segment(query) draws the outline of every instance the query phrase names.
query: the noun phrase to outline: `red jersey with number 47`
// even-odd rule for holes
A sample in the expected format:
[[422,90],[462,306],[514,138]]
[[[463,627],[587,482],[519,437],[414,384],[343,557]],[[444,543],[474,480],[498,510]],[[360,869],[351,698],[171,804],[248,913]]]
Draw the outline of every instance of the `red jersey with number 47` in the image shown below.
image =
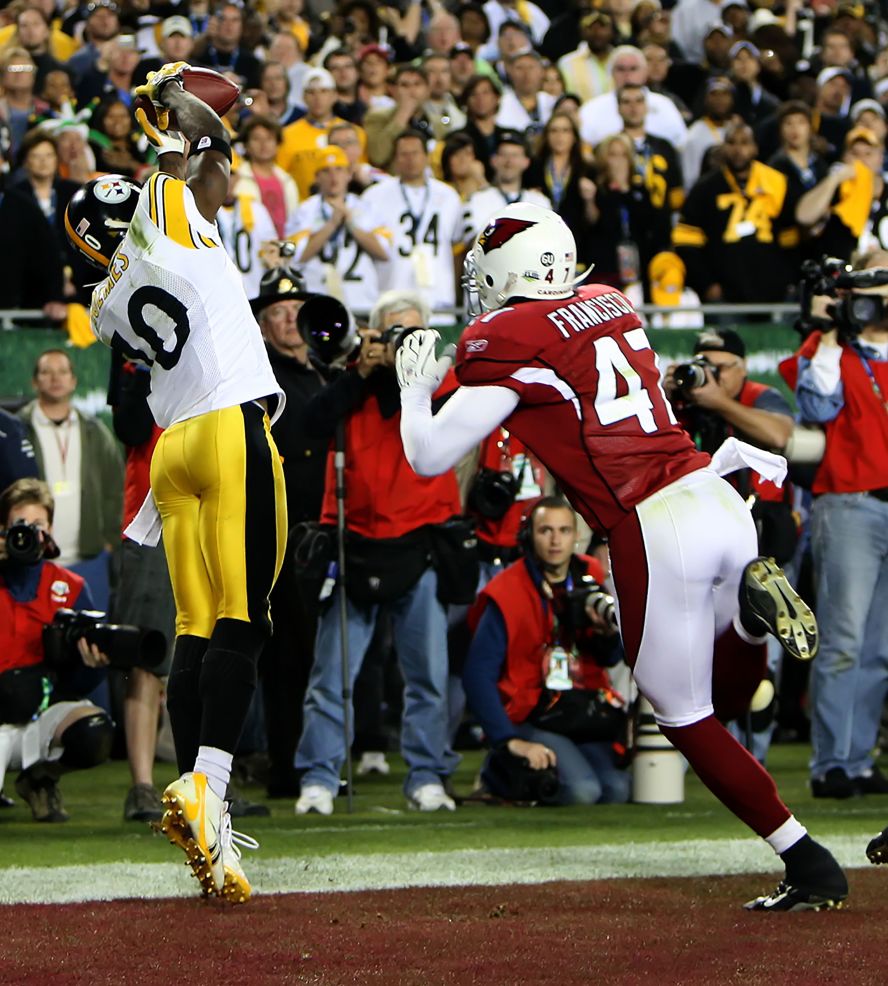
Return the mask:
[[709,456],[699,452],[678,424],[660,384],[657,360],[632,304],[618,291],[607,285],[586,285],[568,299],[521,302],[480,316],[468,325],[459,342],[455,373],[463,386],[504,386],[518,393],[519,403],[504,425],[542,460],[577,510],[598,531],[610,531],[642,500],[683,476],[708,464]]

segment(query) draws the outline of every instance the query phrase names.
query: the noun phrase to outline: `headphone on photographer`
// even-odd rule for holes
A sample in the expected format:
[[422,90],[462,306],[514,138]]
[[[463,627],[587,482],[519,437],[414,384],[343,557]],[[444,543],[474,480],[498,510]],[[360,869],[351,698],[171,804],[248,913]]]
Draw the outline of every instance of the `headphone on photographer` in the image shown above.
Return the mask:
[[517,544],[523,556],[532,558],[534,549],[533,542],[533,518],[540,509],[555,508],[566,509],[574,513],[573,508],[569,502],[563,495],[556,494],[541,497],[533,501],[522,516],[516,538]]

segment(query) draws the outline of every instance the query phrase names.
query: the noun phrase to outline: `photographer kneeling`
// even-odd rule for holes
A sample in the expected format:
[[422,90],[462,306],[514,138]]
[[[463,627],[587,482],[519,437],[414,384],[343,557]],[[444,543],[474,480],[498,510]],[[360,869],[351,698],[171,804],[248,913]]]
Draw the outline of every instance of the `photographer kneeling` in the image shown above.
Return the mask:
[[615,746],[623,736],[625,716],[622,699],[610,689],[606,666],[618,661],[618,641],[612,599],[599,587],[605,576],[597,560],[572,553],[576,536],[576,516],[567,501],[560,497],[544,497],[530,511],[520,536],[524,556],[486,584],[470,614],[474,635],[462,676],[468,703],[482,726],[492,749],[482,769],[482,779],[490,792],[510,800],[562,804],[620,803],[629,800],[629,776],[617,766]]
[[[46,483],[33,479],[21,479],[0,494],[0,648],[0,787],[7,767],[22,769],[15,786],[18,794],[29,804],[35,821],[60,822],[67,820],[58,788],[58,778],[64,771],[95,766],[109,757],[113,735],[112,721],[103,710],[86,700],[61,700],[70,695],[87,693],[97,682],[82,668],[59,676],[58,688],[51,688],[44,662],[43,631],[59,610],[85,610],[93,605],[84,578],[47,560],[59,555],[51,534],[54,503]],[[98,648],[81,637],[75,643],[83,665],[93,670],[108,664],[108,659]]]

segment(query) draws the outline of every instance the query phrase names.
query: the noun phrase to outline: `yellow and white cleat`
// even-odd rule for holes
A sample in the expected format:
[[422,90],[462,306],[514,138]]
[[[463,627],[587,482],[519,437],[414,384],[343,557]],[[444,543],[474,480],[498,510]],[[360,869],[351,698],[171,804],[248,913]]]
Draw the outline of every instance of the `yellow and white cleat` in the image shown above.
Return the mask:
[[241,865],[241,847],[254,850],[259,848],[259,843],[251,837],[233,830],[231,824],[231,817],[226,809],[223,815],[221,835],[222,859],[224,870],[224,881],[221,896],[228,903],[237,904],[247,902],[251,896],[251,886]]
[[188,772],[167,787],[162,796],[162,801],[165,811],[159,826],[171,843],[185,851],[187,863],[200,883],[204,895],[222,895],[225,879],[222,845],[222,829],[225,804],[210,788],[205,774]]

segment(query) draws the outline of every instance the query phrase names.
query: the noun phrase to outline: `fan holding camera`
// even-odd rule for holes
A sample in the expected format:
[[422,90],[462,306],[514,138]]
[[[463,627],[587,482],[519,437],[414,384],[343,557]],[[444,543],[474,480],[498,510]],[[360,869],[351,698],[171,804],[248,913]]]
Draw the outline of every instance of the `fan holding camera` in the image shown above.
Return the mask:
[[[60,554],[52,536],[53,499],[46,484],[36,479],[20,479],[0,493],[0,717],[0,787],[7,767],[22,769],[15,784],[17,793],[27,802],[36,821],[59,822],[67,820],[58,789],[58,778],[63,771],[98,765],[109,756],[114,728],[107,714],[91,702],[73,697],[86,694],[97,684],[95,669],[107,664],[109,659],[95,640],[91,644],[88,612],[93,604],[85,581],[51,560]],[[49,681],[45,629],[56,621],[81,628],[72,634],[61,628],[56,632],[64,637],[54,655],[63,659],[53,687]]]
[[577,530],[576,517],[568,502],[560,497],[542,497],[524,520],[521,536],[523,556],[485,585],[469,617],[475,632],[462,677],[468,701],[492,748],[482,769],[482,780],[489,792],[506,800],[550,804],[589,804],[627,801],[630,778],[616,765],[626,719],[622,699],[611,689],[607,669],[620,658],[613,599],[600,587],[605,575],[596,559],[573,553]]

